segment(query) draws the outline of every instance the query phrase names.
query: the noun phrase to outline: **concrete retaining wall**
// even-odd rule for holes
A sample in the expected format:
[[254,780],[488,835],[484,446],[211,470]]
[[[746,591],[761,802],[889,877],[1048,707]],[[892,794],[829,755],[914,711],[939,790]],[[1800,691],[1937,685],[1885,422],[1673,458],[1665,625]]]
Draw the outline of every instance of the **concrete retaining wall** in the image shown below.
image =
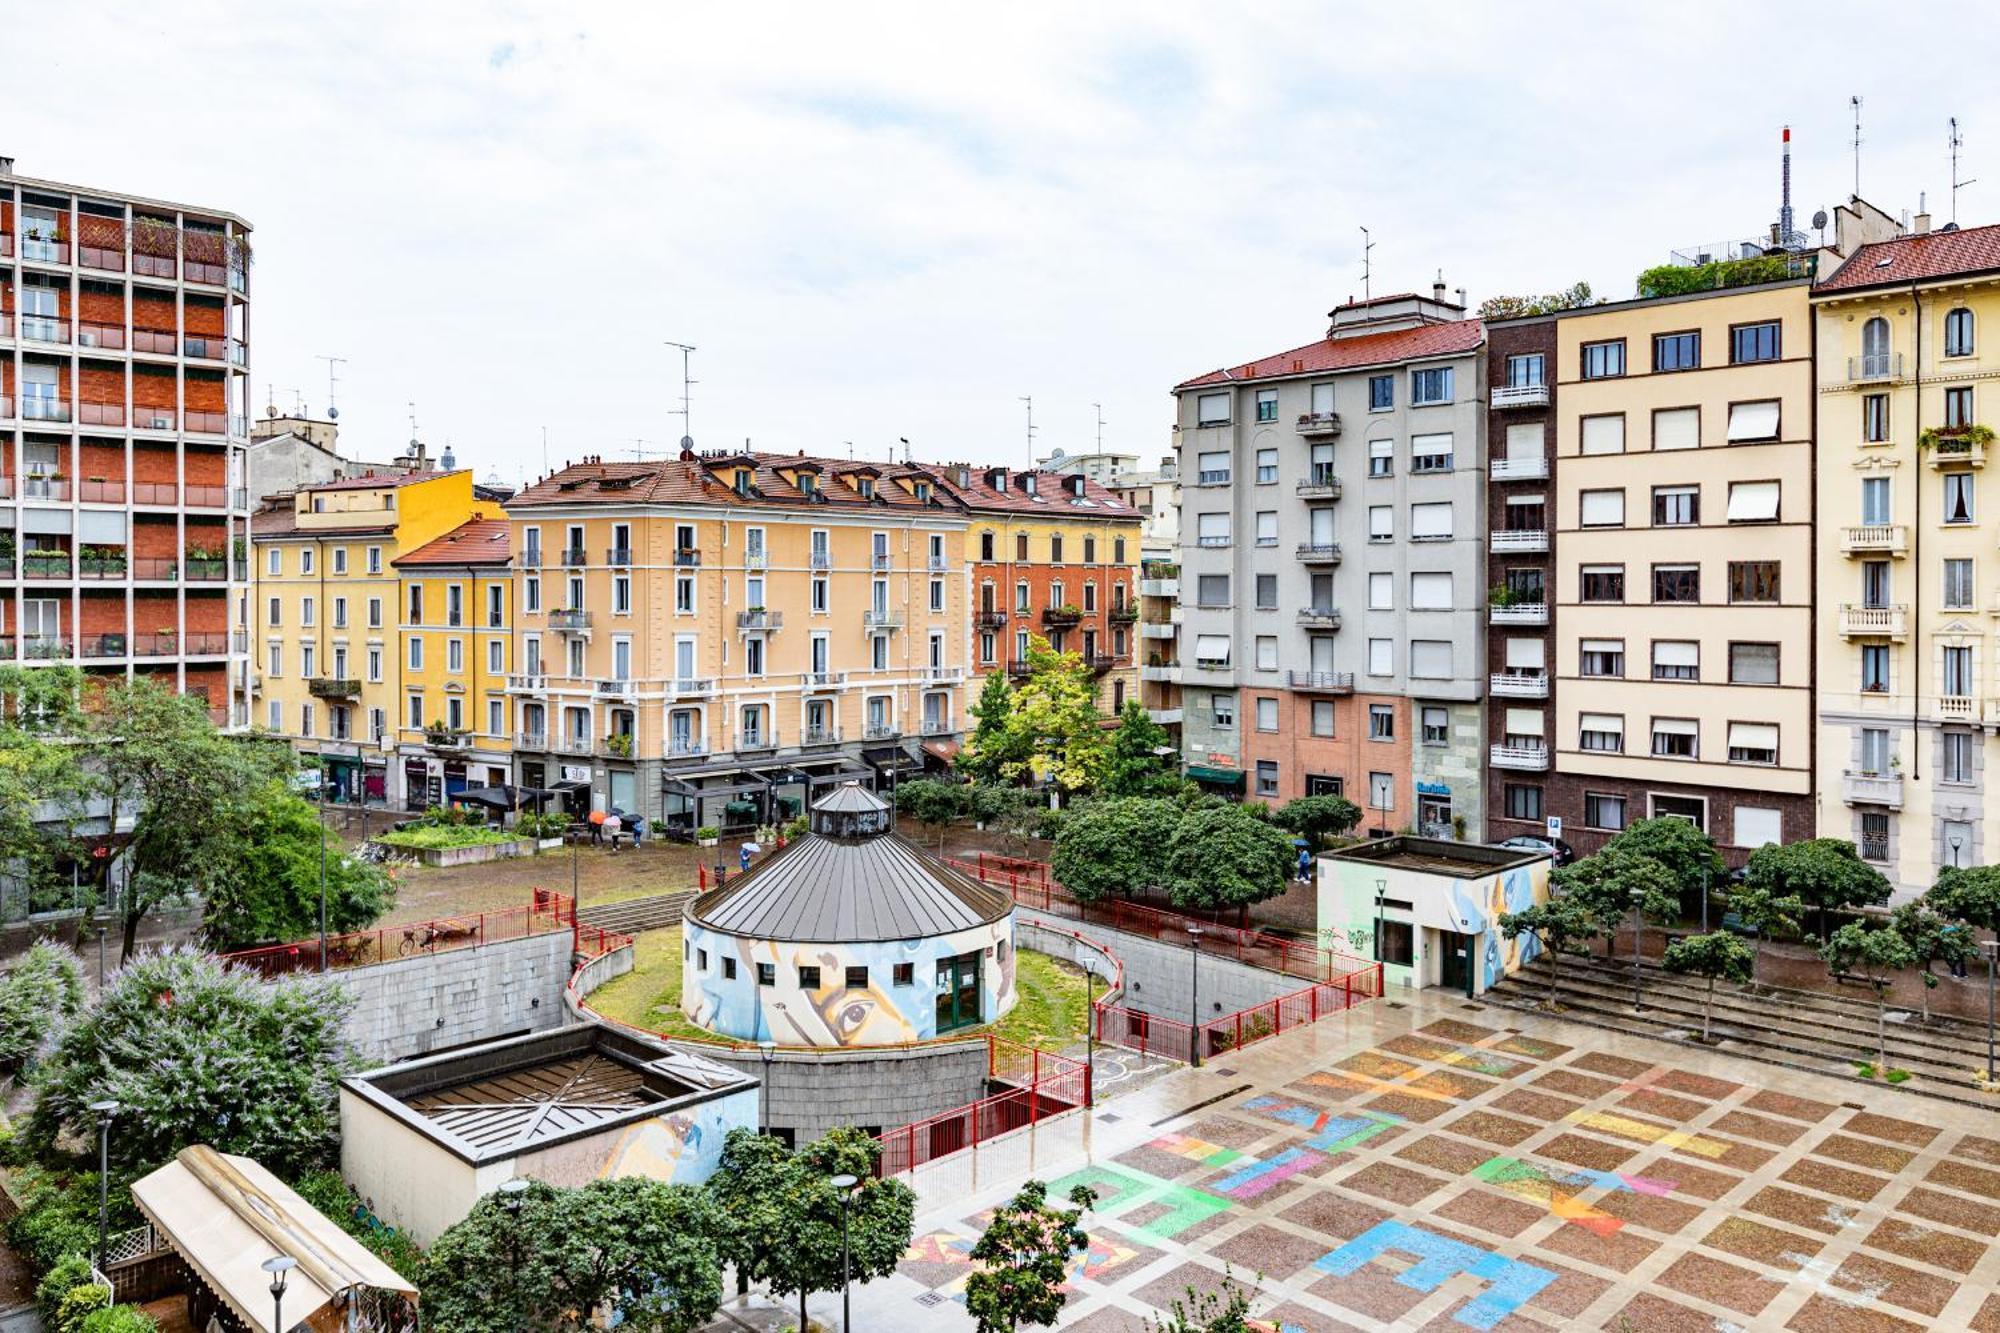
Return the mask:
[[[1124,1004],[1133,1010],[1188,1023],[1195,982],[1190,948],[1093,925],[1081,927],[1091,937],[1102,942],[1123,963],[1125,982]],[[1309,981],[1203,953],[1199,960],[1198,995],[1202,1022],[1258,1005],[1305,988]],[[1017,913],[1017,930],[1039,928],[1041,933],[1063,937],[1043,950],[1066,958],[1074,955],[1073,924],[1058,918],[1042,917],[1023,909]],[[1043,949],[1023,933],[1022,946]]]
[[793,1131],[795,1144],[803,1144],[839,1126],[859,1126],[875,1134],[952,1110],[987,1096],[988,1046],[984,1039],[930,1046],[910,1050],[775,1054],[767,1071],[759,1051],[670,1041],[671,1045],[738,1070],[762,1082],[769,1127]]
[[478,947],[410,957],[339,972],[332,978],[359,1001],[345,1028],[368,1061],[386,1063],[478,1041],[562,1026],[569,1017],[562,999],[570,971],[573,937],[567,929]]

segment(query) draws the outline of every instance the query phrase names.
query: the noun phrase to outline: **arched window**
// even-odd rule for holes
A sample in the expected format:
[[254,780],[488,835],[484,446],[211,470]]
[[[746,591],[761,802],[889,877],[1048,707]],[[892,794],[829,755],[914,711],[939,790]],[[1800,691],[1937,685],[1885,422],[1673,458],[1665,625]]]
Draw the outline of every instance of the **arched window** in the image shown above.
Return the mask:
[[1968,356],[1973,355],[1974,343],[1974,321],[1972,311],[1963,307],[1957,307],[1947,313],[1944,324],[1944,355],[1949,357]]
[[1886,319],[1878,316],[1869,319],[1864,325],[1862,333],[1863,375],[1868,377],[1883,376],[1889,374],[1889,325]]

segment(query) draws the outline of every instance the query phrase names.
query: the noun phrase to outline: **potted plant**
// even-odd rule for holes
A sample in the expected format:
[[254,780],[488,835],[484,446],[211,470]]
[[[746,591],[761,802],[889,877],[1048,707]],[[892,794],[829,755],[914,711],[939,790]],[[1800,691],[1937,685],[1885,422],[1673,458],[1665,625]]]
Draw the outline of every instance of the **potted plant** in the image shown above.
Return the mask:
[[184,554],[189,579],[220,578],[226,576],[225,560],[221,549],[192,545],[187,548]]
[[713,847],[719,844],[719,828],[714,825],[703,825],[696,830],[697,844],[702,847]]
[[177,629],[172,625],[162,625],[156,631],[156,639],[165,654],[169,655],[174,651],[177,641]]
[[633,735],[629,733],[614,733],[605,737],[605,747],[609,753],[616,757],[630,759],[633,754]]

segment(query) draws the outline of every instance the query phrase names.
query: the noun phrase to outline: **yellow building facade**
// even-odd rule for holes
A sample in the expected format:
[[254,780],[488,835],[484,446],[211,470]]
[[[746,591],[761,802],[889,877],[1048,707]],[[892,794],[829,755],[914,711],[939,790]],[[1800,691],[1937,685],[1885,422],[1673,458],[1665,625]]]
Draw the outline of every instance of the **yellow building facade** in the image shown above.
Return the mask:
[[1993,426],[2000,411],[2000,285],[1992,260],[2000,226],[1932,232],[1921,215],[1914,234],[1860,246],[1831,273],[1824,261],[1813,299],[1818,353],[1819,724],[1818,834],[1848,839],[1895,883],[1898,901],[1930,888],[1940,867],[1991,864],[2000,845],[2000,811],[1984,774],[2000,770],[2000,495],[1995,494]]
[[394,732],[405,807],[413,810],[444,803],[467,788],[500,786],[512,782],[512,730],[506,684],[512,661],[513,575],[506,519],[474,518],[397,559],[401,616],[398,655],[402,664],[400,707]]
[[354,478],[272,497],[252,516],[252,721],[269,733],[289,739],[306,756],[320,758],[332,799],[407,804],[409,796],[396,762],[402,723],[408,718],[402,617],[408,605],[395,561],[474,518],[498,517],[499,505],[475,498],[470,471]]
[[929,468],[742,453],[630,464],[585,460],[525,489],[507,504],[515,576],[515,659],[506,687],[513,701],[515,774],[522,785],[563,791],[570,810],[620,808],[673,835],[767,819],[841,780],[888,783],[943,761],[963,725],[968,613],[964,508]]

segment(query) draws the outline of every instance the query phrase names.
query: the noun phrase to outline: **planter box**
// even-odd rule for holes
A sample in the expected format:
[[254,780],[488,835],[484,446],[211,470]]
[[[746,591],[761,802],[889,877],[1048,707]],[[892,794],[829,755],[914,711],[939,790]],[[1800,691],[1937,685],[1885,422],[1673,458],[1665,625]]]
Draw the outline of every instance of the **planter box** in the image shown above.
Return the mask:
[[564,846],[564,839],[560,836],[552,838],[542,838],[537,841],[537,848],[542,851],[559,850]]
[[398,852],[414,852],[422,864],[434,867],[451,867],[533,855],[536,849],[535,842],[523,839],[500,843],[488,843],[452,848],[391,848]]
[[705,848],[718,846],[720,840],[718,836],[711,838],[704,838],[698,839],[698,845]]

